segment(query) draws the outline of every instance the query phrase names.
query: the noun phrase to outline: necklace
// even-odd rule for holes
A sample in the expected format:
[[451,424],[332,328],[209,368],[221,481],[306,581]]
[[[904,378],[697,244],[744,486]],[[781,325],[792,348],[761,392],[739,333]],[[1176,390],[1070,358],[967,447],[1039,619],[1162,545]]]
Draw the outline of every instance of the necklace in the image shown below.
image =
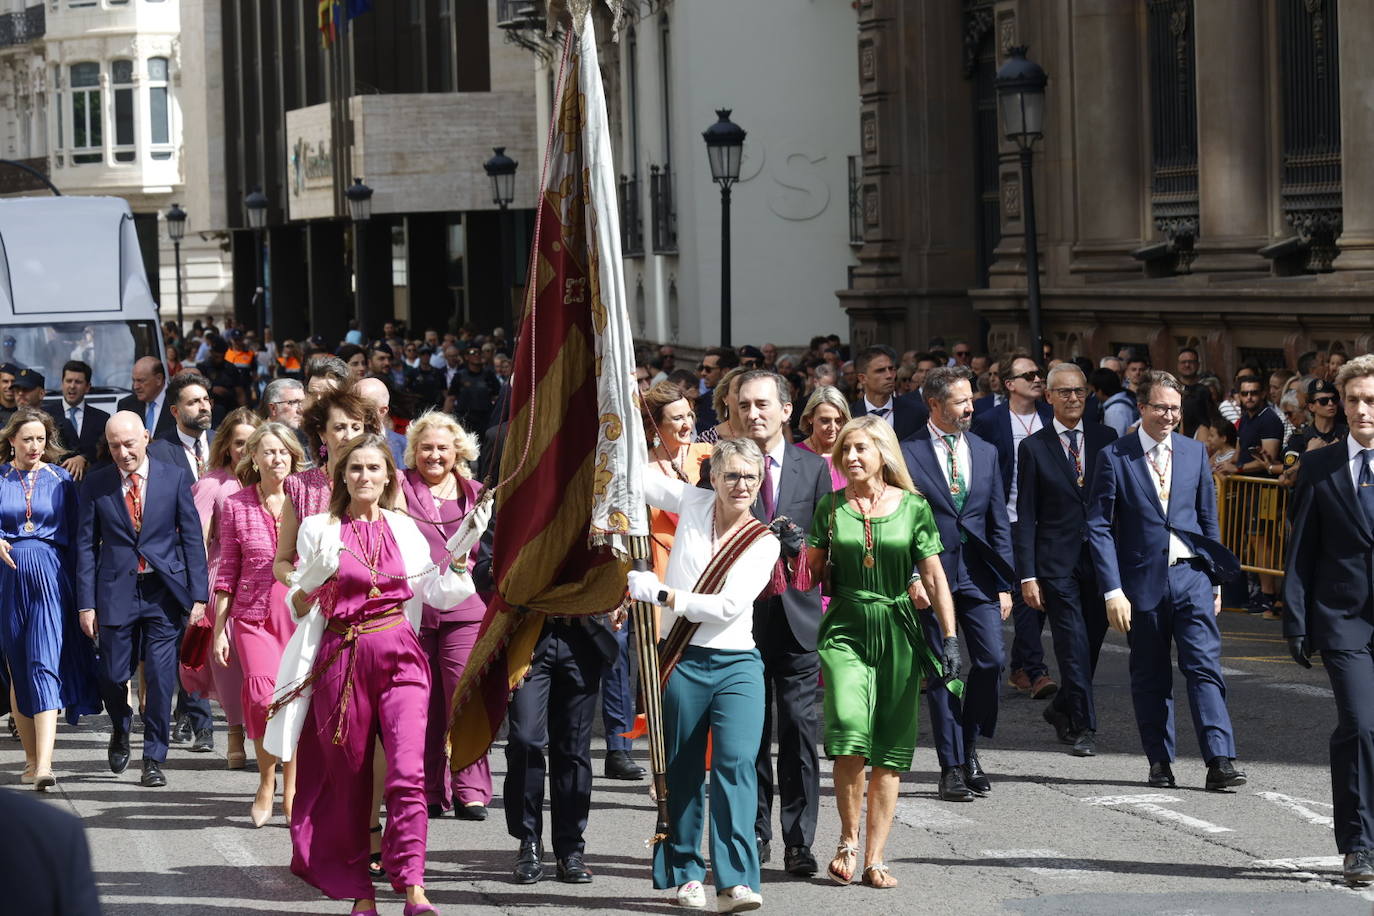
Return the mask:
[[863,518],[864,530],[864,554],[863,563],[866,568],[870,569],[874,568],[876,561],[874,555],[874,542],[872,530],[872,514],[881,500],[885,496],[887,485],[883,482],[882,487],[875,495],[868,500],[868,509],[864,508],[857,493],[850,497]]
[[724,531],[717,534],[717,508],[713,505],[711,516],[711,526],[712,552],[714,553],[718,544],[727,539],[729,535],[735,531],[747,519],[751,517],[748,513],[744,513],[740,520],[733,523]]
[[1146,453],[1146,458],[1158,481],[1159,497],[1163,502],[1168,502],[1170,493],[1168,481],[1171,466],[1171,450],[1165,449],[1165,461],[1162,469],[1155,461],[1152,452]]
[[667,457],[655,461],[661,462],[666,461],[674,475],[682,482],[690,485],[690,481],[685,474],[684,468],[686,455],[690,445],[680,446],[677,450],[677,456],[673,456],[668,450],[667,445],[660,441],[658,448],[662,450]]
[[941,443],[948,455],[948,489],[951,496],[956,496],[961,492],[963,479],[959,468],[957,452],[957,444],[963,433],[956,434],[956,445],[952,446],[945,438],[946,434],[932,424],[929,427],[933,438]]
[[375,546],[373,545],[371,535],[371,526],[365,524],[365,528],[369,531],[369,538],[365,541],[360,535],[356,525],[356,519],[350,516],[349,522],[355,538],[365,555],[370,554],[370,557],[363,563],[369,572],[371,580],[371,587],[368,592],[368,598],[375,598],[380,597],[381,593],[377,582],[379,571],[376,567],[379,563],[382,540],[381,531],[377,532]]
[[1024,431],[1027,438],[1035,432],[1033,428],[1038,420],[1039,414],[1033,410],[1030,415],[1031,419],[1027,421],[1022,420],[1021,416],[1009,408],[1009,414],[1016,419],[1017,423]]
[[254,485],[260,504],[265,512],[272,518],[277,533],[279,534],[282,521],[282,512],[280,508],[276,513],[272,512],[268,505],[268,498],[263,490],[260,482]]
[[25,522],[22,530],[29,535],[35,531],[35,526],[32,520],[32,497],[36,483],[36,476],[41,466],[41,462],[36,462],[29,471],[23,483],[23,489],[25,501]]
[[[1061,435],[1060,441],[1063,442],[1066,449],[1071,455],[1076,476],[1077,485],[1081,488],[1085,485],[1084,471],[1081,448],[1077,448]],[[1068,432],[1073,432],[1076,430],[1068,430]]]

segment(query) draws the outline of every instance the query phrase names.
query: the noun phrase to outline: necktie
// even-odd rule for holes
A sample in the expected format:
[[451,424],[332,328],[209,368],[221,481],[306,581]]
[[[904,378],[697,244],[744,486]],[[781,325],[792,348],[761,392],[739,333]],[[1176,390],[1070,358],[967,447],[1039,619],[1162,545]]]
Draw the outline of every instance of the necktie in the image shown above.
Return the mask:
[[193,452],[196,462],[196,467],[197,477],[202,476],[205,470],[203,456],[202,443],[199,437],[194,440]]
[[872,414],[881,418],[886,418],[891,409],[887,407],[882,407],[880,408],[874,408],[871,412]]
[[80,431],[77,418],[77,407],[72,406],[67,409],[67,417],[72,427],[76,432],[79,437]]
[[957,456],[957,444],[958,436],[954,434],[941,435],[947,446],[949,486],[952,500],[957,510],[961,511],[967,498],[967,488],[961,474]]
[[[136,535],[141,532],[142,520],[142,500],[139,489],[140,475],[136,471],[129,476],[129,487],[125,494],[126,507]],[[147,563],[140,553],[138,561],[137,572],[142,573],[147,572]]]
[[1084,485],[1084,471],[1081,454],[1078,445],[1078,439],[1079,431],[1075,429],[1065,430],[1064,435],[1069,437],[1069,446],[1071,453],[1078,485],[1081,487]]
[[776,506],[776,495],[773,487],[771,470],[775,463],[771,456],[766,456],[765,461],[764,476],[762,494],[765,516],[770,522],[774,517]]
[[156,403],[155,401],[148,404],[145,410],[145,428],[150,432],[154,430],[156,419],[155,411]]
[[1365,449],[1360,452],[1361,467],[1358,479],[1359,484],[1357,489],[1360,503],[1364,513],[1367,525],[1374,531],[1374,474],[1370,467],[1370,461],[1374,459],[1374,449]]

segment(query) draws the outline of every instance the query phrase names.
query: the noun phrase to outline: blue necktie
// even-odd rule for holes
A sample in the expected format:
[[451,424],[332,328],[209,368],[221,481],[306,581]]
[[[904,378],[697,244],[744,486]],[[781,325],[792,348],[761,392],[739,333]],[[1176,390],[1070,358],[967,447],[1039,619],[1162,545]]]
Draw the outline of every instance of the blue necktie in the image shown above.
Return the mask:
[[156,402],[150,402],[145,409],[145,428],[150,432],[154,430],[156,420],[155,413]]
[[1361,469],[1358,478],[1357,492],[1360,504],[1364,514],[1366,523],[1374,532],[1374,472],[1371,471],[1370,462],[1374,457],[1374,449],[1365,449],[1360,452]]
[[1069,436],[1069,445],[1072,455],[1071,459],[1073,463],[1078,485],[1081,487],[1084,485],[1084,469],[1080,449],[1079,451],[1078,440],[1079,431],[1075,429],[1065,430],[1064,435]]

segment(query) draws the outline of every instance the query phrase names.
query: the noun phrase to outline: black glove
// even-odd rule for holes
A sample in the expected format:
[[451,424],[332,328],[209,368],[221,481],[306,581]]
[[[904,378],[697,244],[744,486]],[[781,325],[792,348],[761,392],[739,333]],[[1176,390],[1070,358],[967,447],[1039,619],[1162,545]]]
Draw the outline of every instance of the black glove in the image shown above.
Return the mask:
[[805,534],[798,526],[785,516],[779,516],[770,523],[768,527],[779,539],[781,546],[781,555],[783,559],[793,559],[800,555],[803,546],[805,542]]
[[1293,636],[1288,638],[1288,645],[1290,653],[1295,662],[1302,667],[1310,669],[1312,665],[1309,657],[1313,653],[1307,636]]
[[959,641],[957,636],[944,637],[942,649],[944,669],[944,677],[947,682],[960,678],[962,663]]

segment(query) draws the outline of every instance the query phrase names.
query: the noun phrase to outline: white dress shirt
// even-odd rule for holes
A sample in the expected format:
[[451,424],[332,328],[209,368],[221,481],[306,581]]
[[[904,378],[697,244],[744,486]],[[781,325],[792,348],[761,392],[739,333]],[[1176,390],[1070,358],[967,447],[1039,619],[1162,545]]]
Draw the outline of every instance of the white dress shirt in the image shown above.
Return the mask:
[[193,482],[199,479],[199,468],[195,451],[195,443],[199,440],[201,447],[200,461],[204,463],[209,461],[209,444],[207,432],[202,432],[198,438],[187,436],[177,425],[176,434],[184,451],[185,457],[192,475]]
[[[946,487],[951,486],[951,479],[948,456],[948,449],[942,437],[946,434],[932,423],[928,423],[936,462],[944,476]],[[971,458],[966,438],[961,432],[957,437],[954,449],[956,460],[965,494],[971,491]]]
[[1011,484],[1007,502],[1008,519],[1012,523],[1017,522],[1016,502],[1018,490],[1018,473],[1019,451],[1022,441],[1043,427],[1038,410],[1033,409],[1028,418],[1017,413],[1009,407],[1013,447]]
[[[83,400],[74,405],[67,403],[64,398],[62,410],[64,416],[70,420],[79,438],[81,434],[84,423],[85,401]],[[74,447],[76,443],[67,443],[68,447]]]
[[880,411],[887,411],[882,416],[889,426],[895,428],[895,418],[894,416],[895,398],[890,397],[885,405],[879,406],[874,404],[864,395],[863,400],[866,413],[875,414]]
[[138,491],[138,497],[141,504],[146,491],[149,463],[146,453],[143,461],[135,472],[124,472],[121,468],[121,493],[126,499],[128,493],[134,485],[132,478],[133,473],[139,474]]
[[1347,441],[1348,467],[1354,487],[1358,496],[1359,481],[1361,470],[1360,461],[1365,447],[1359,444],[1353,435],[1347,435]]

